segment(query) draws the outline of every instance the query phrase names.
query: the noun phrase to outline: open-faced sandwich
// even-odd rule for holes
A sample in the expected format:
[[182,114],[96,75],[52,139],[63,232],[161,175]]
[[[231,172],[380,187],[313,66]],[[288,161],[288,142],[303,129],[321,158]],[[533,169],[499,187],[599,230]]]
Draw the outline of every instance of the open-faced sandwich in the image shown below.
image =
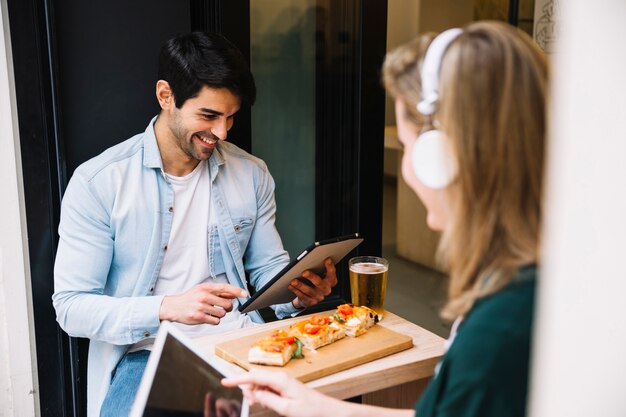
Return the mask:
[[356,337],[365,333],[366,331],[377,323],[378,317],[375,311],[365,306],[355,306],[351,304],[341,304],[337,309],[333,316],[345,329],[346,335],[352,337]]
[[289,330],[289,334],[297,338],[309,349],[316,349],[334,342],[346,336],[343,326],[339,325],[333,317],[321,316],[314,315],[308,319],[298,322],[291,326]]
[[293,357],[302,357],[302,343],[293,336],[289,334],[284,329],[279,329],[273,331],[266,337],[254,343],[248,352],[248,362],[265,365],[284,366]]
[[279,366],[284,366],[292,358],[301,358],[303,346],[313,350],[330,344],[346,336],[356,337],[363,334],[378,321],[376,312],[365,306],[354,306],[350,304],[344,304],[339,306],[333,316],[322,316],[314,315],[309,318],[295,323],[287,329],[280,329],[272,331],[269,335],[253,344],[248,352],[248,362],[257,364]]

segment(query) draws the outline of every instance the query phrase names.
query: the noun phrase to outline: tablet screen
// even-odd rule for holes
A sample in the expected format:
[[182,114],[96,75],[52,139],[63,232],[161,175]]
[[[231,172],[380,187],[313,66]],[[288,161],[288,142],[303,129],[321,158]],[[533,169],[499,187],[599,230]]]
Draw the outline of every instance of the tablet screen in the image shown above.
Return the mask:
[[331,258],[336,265],[364,240],[357,234],[352,234],[314,243],[293,260],[274,277],[261,288],[249,299],[238,308],[240,312],[245,313],[272,305],[286,303],[292,301],[295,297],[294,293],[288,288],[290,283],[294,278],[300,279],[303,271],[310,270],[321,276],[325,270],[324,259]]
[[220,382],[223,375],[179,340],[168,333],[163,346],[142,416],[151,417],[182,416],[217,417],[237,417],[242,416],[243,395],[240,389],[224,387]]

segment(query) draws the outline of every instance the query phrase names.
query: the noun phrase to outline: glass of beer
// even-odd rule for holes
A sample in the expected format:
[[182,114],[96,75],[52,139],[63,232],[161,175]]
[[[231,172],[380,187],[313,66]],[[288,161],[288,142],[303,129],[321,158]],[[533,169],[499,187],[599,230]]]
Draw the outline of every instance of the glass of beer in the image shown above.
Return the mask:
[[350,283],[352,303],[358,306],[364,305],[376,311],[379,320],[383,318],[384,304],[386,290],[388,267],[388,261],[383,258],[371,256],[360,256],[349,260]]

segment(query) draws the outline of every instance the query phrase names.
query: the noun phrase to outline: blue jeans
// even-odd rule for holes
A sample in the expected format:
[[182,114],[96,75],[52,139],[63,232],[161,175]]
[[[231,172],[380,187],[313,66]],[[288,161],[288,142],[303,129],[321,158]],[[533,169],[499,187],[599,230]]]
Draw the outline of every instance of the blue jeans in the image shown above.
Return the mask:
[[100,417],[113,417],[128,416],[135,398],[150,353],[147,349],[139,351],[125,354],[117,366],[113,374],[110,386],[101,408]]

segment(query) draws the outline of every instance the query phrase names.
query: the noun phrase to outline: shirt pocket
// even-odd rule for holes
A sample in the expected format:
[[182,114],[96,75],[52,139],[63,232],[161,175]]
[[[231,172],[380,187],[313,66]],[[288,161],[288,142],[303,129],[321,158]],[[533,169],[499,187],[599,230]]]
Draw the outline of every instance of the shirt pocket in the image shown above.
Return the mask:
[[250,240],[253,227],[253,222],[251,218],[247,217],[243,217],[239,218],[233,218],[233,226],[240,248],[241,254],[245,253],[247,247]]

